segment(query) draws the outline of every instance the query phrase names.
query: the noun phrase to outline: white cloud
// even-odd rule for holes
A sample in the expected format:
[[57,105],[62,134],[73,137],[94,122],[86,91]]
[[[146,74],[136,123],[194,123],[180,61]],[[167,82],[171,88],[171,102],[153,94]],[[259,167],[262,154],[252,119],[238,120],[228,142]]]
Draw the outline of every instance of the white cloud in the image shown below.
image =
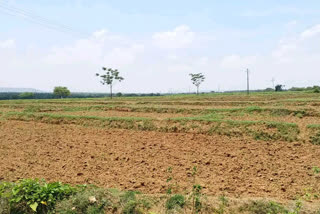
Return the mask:
[[301,35],[301,39],[308,39],[312,37],[319,36],[320,32],[320,24],[318,25],[316,25],[304,31]]
[[296,35],[296,36],[285,38],[280,41],[278,46],[272,53],[273,59],[279,62],[286,63],[297,63],[305,60],[309,60],[315,57],[318,57],[320,50],[320,25],[315,25]]
[[293,43],[283,43],[285,44],[280,44],[279,47],[272,52],[272,57],[276,60],[280,62],[292,62],[292,57],[294,53],[297,49],[297,44]]
[[243,70],[250,67],[253,67],[254,65],[257,61],[257,56],[241,56],[233,54],[234,55],[227,56],[221,59],[221,67],[224,69],[234,69]]
[[116,48],[115,48],[110,52],[103,57],[103,62],[109,66],[116,67],[120,67],[134,63],[138,55],[143,53],[144,51],[144,46],[139,44],[134,44],[128,47]]
[[11,39],[7,39],[9,40],[1,41],[0,42],[0,48],[8,49],[16,47],[15,46],[15,40]]
[[[276,77],[276,83],[284,84],[288,88],[295,86],[304,86],[316,84],[319,84],[320,78],[320,74],[318,70],[320,66],[320,32],[318,32],[318,26],[316,25],[304,31],[293,36],[282,38],[274,49],[269,53],[252,55],[234,54],[222,57],[219,61],[221,72],[221,78],[231,80],[231,88],[234,84],[234,88],[239,87],[238,81],[241,80],[242,84],[242,88],[245,88],[245,76],[244,69],[248,67],[252,73],[250,75],[252,88],[261,88],[272,87],[271,78]],[[223,85],[229,85],[226,81]]]
[[187,64],[171,64],[173,65],[169,65],[167,71],[171,73],[174,72],[183,72],[188,73],[192,72],[192,66],[191,66]]
[[195,37],[195,32],[191,31],[190,27],[186,25],[182,25],[177,27],[172,31],[155,33],[153,36],[153,41],[156,46],[160,48],[168,49],[172,49],[185,48],[189,46],[194,41]]
[[57,64],[73,64],[81,62],[97,63],[99,58],[102,53],[101,52],[101,43],[95,40],[87,39],[85,40],[79,40],[74,43],[74,44],[64,47],[56,47],[52,48],[48,54],[44,59],[46,63]]
[[75,41],[74,43],[68,46],[62,47],[55,47],[51,49],[48,55],[44,59],[45,63],[56,64],[81,64],[85,63],[90,64],[100,64],[106,63],[106,66],[119,66],[129,64],[134,62],[136,56],[144,51],[144,46],[140,44],[133,43],[129,40],[117,35],[110,33],[106,30],[102,30],[100,31],[94,32],[90,38]]
[[196,65],[201,66],[207,66],[209,63],[209,58],[207,57],[200,57],[199,59],[195,61]]
[[[288,87],[295,85],[306,84],[313,85],[320,77],[318,70],[320,66],[320,38],[319,27],[316,25],[291,37],[282,38],[273,50],[263,53],[242,52],[223,48],[223,55],[221,49],[216,47],[216,41],[208,40],[199,36],[199,32],[192,32],[188,26],[180,26],[169,32],[156,33],[151,37],[142,37],[137,40],[124,35],[119,35],[105,30],[97,31],[86,39],[76,40],[67,45],[61,45],[44,50],[36,47],[25,49],[19,47],[19,52],[9,49],[0,48],[0,56],[3,68],[7,71],[5,76],[1,79],[1,84],[16,87],[33,87],[48,91],[57,85],[66,85],[73,91],[107,91],[106,87],[100,85],[95,73],[100,72],[102,66],[118,68],[125,81],[115,87],[115,91],[128,92],[158,92],[179,91],[193,89],[188,74],[192,72],[203,72],[206,76],[206,80],[201,87],[201,90],[217,90],[218,86],[223,90],[245,89],[246,85],[245,69],[249,68],[251,72],[252,88],[264,88],[272,86],[271,80],[274,76],[278,83],[284,84]],[[15,47],[15,40],[8,40],[0,43],[4,47]]]
[[97,31],[93,33],[93,35],[96,39],[101,40],[101,39],[104,40],[108,32],[106,29],[102,29],[102,30]]

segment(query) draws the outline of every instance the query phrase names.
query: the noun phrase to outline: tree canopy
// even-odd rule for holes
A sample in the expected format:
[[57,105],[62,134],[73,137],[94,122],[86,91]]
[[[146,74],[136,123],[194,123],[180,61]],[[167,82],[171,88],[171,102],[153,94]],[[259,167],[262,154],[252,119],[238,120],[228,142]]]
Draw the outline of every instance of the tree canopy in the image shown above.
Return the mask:
[[120,82],[124,80],[124,78],[119,75],[119,71],[117,69],[113,69],[104,67],[102,67],[103,71],[105,71],[105,73],[103,74],[96,73],[96,76],[101,77],[101,84],[105,85],[109,85],[110,87],[110,96],[112,100],[112,93],[113,85],[115,80]]
[[64,98],[70,96],[71,94],[70,90],[66,87],[58,86],[54,88],[54,92],[53,92],[56,97]]
[[199,87],[201,83],[205,80],[205,76],[201,73],[196,73],[194,74],[190,73],[192,84],[196,86],[197,88],[197,94],[199,94]]
[[275,90],[276,92],[283,91],[285,86],[280,84],[279,84],[275,86]]

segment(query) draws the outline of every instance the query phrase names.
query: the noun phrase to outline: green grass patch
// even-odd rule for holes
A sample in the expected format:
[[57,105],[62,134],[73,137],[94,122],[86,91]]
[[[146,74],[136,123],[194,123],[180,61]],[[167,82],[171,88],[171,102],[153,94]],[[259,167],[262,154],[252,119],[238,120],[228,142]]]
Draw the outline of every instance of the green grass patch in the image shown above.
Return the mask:
[[93,126],[105,128],[115,128],[148,131],[177,132],[187,133],[216,134],[231,136],[250,136],[257,140],[275,140],[296,141],[299,133],[299,128],[296,124],[291,123],[260,121],[239,121],[219,119],[219,115],[217,118],[205,117],[176,118],[164,120],[160,120],[148,118],[136,117],[108,117],[86,116],[65,115],[42,113],[18,112],[8,112],[3,115],[3,117],[9,120],[36,121],[54,124],[71,124],[87,126]]
[[307,126],[309,138],[309,142],[314,145],[320,145],[320,124],[311,124],[307,125]]
[[143,121],[150,120],[150,118],[134,117],[105,117],[91,116],[87,116],[67,115],[51,114],[45,113],[35,114],[31,113],[19,112],[9,112],[4,114],[10,118],[10,117],[15,116],[23,118],[33,118],[37,119],[48,118],[57,119],[76,120],[84,119],[89,120],[109,121]]
[[271,201],[265,201],[259,200],[261,201],[252,201],[249,203],[240,207],[239,212],[247,212],[251,214],[289,214],[289,211],[282,205],[278,203]]
[[4,114],[3,118],[10,120],[31,121],[35,121],[47,123],[52,124],[70,124],[86,126],[92,126],[106,128],[116,128],[125,129],[142,130],[146,130],[150,131],[156,129],[150,118],[130,117],[108,117],[86,116],[63,115],[43,113],[9,112]]
[[[184,124],[184,128],[188,122],[192,124],[192,127],[185,128],[189,130],[198,125],[197,129],[199,133],[207,134],[211,134],[216,133],[221,135],[234,136],[250,136],[257,140],[266,140],[264,141],[273,140],[282,140],[291,142],[298,140],[298,135],[300,132],[298,125],[294,123],[273,122],[265,121],[238,121],[230,120],[216,119],[201,117],[193,117],[189,118],[178,118],[168,119],[168,121]],[[180,127],[178,124],[176,127]]]

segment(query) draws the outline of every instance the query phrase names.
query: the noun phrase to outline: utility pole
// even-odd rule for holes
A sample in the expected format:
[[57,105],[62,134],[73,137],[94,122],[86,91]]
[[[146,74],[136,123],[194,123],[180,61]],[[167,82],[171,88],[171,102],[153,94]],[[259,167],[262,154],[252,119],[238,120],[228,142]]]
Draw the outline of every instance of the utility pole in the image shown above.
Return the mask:
[[250,91],[249,90],[249,69],[246,70],[247,76],[247,93],[249,96]]
[[273,90],[275,87],[275,83],[274,85],[275,81],[275,78],[271,78],[273,79],[271,80],[273,84]]

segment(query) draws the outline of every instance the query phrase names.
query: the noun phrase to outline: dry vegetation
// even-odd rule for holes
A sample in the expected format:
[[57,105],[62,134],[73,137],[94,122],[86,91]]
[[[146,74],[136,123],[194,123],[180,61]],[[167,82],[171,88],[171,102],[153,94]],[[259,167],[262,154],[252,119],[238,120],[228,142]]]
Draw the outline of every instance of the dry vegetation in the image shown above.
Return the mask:
[[[83,195],[73,195],[72,197],[86,197],[90,191],[97,191],[96,195],[107,202],[103,205],[103,212],[124,212],[129,201],[134,209],[126,213],[163,213],[169,212],[192,213],[198,212],[207,213],[317,213],[320,194],[319,176],[320,158],[320,96],[315,93],[298,93],[285,92],[281,93],[257,93],[249,96],[242,94],[214,94],[195,96],[172,96],[133,98],[99,99],[24,100],[8,101],[0,101],[0,180],[12,182],[25,178],[45,178],[48,182],[61,181],[72,185],[83,184],[92,184],[109,189],[86,189]],[[79,213],[83,212],[64,212],[62,208],[73,208],[75,202],[70,199],[65,199],[57,204],[60,213]],[[131,192],[120,192],[130,190],[145,193],[136,195]],[[122,191],[114,192],[109,188],[115,188]],[[201,205],[197,209],[197,199]],[[132,197],[127,200],[120,197]],[[195,174],[193,166],[198,170]],[[128,196],[122,194],[134,194]]]

